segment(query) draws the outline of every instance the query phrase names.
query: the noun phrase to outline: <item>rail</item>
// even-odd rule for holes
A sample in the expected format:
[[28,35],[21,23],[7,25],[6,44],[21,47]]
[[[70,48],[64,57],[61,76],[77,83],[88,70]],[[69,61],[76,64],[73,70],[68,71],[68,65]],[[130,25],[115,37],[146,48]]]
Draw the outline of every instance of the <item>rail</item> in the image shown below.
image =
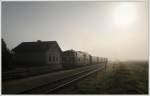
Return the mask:
[[60,80],[54,83],[46,84],[48,85],[41,86],[32,90],[29,90],[22,93],[20,94],[54,94],[52,93],[60,89],[61,88],[62,88],[70,84],[74,83],[74,82],[79,80],[87,76],[91,75],[91,74],[96,72],[104,68],[103,66],[103,68],[99,68],[83,72],[75,76],[74,76],[67,78],[64,79],[60,81]]
[[78,68],[76,69],[63,71],[49,74],[45,74],[40,76],[36,76],[34,77],[16,81],[8,82],[6,82],[2,83],[2,93],[5,94],[30,94],[28,93],[32,94],[33,92],[33,94],[37,93],[41,94],[40,93],[44,94],[42,93],[48,93],[54,90],[55,89],[57,89],[71,83],[72,82],[73,82],[91,74],[97,70],[97,71],[101,69],[103,69],[105,64],[96,64],[98,65],[87,66],[83,68]]

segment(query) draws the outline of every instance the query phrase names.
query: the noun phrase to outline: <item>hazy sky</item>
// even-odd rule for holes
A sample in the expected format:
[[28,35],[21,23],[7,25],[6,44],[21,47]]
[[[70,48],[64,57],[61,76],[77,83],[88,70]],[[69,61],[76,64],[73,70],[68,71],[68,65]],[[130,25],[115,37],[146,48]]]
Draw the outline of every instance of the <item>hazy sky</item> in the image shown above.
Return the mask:
[[9,48],[11,49],[15,47],[22,42],[34,41],[38,40],[49,41],[57,41],[63,51],[64,50],[73,49],[78,50],[85,51],[93,55],[107,57],[114,60],[118,59],[123,60],[144,60],[148,59],[148,7],[147,2],[3,2],[2,7],[2,37],[6,42]]

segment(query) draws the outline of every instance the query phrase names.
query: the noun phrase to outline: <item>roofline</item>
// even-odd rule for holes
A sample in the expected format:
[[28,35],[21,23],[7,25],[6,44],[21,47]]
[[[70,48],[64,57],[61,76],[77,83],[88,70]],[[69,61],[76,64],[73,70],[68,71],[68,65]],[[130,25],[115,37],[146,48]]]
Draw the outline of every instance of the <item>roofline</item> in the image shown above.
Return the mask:
[[[16,52],[16,48],[22,44],[27,43],[38,43],[38,39],[37,41],[26,42],[22,42],[12,49],[11,51]],[[43,43],[48,42],[55,42],[58,47],[61,53],[62,52],[63,52],[58,43],[56,42],[58,41],[42,41],[39,43],[45,42]],[[44,52],[50,49],[48,47],[48,49],[44,51]]]

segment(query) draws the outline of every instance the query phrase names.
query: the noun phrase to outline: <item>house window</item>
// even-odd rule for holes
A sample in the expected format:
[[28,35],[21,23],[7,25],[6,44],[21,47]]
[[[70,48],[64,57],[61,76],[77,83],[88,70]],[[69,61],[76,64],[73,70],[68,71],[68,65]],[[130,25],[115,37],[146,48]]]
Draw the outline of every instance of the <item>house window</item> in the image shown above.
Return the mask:
[[53,56],[53,60],[55,63],[55,56]]
[[56,57],[56,61],[58,61],[58,57]]
[[51,63],[51,56],[49,56],[49,60]]

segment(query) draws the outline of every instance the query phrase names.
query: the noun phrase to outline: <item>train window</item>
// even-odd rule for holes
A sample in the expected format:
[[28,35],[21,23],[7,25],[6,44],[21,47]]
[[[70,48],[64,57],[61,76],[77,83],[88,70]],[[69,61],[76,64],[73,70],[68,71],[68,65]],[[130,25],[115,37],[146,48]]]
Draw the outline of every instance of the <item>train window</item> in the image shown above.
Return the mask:
[[74,56],[76,56],[76,53],[74,53]]
[[74,56],[77,56],[77,53],[74,53]]

